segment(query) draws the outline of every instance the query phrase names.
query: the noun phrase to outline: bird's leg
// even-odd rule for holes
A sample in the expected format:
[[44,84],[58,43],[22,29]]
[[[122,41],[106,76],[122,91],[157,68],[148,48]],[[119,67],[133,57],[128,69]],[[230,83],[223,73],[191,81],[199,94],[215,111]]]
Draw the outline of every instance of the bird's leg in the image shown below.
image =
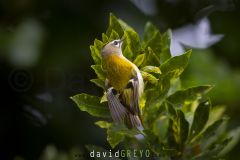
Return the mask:
[[105,88],[106,92],[110,91],[109,89],[111,88],[111,92],[116,96],[117,94],[117,90],[112,87],[109,83],[109,81],[106,77],[105,82]]

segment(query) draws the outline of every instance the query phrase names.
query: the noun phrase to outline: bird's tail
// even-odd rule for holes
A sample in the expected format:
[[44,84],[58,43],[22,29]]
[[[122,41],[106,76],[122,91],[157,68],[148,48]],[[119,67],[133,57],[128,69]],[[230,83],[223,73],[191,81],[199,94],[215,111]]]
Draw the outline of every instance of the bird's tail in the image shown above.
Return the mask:
[[125,118],[125,122],[126,126],[130,129],[132,128],[136,128],[140,130],[144,130],[143,129],[142,123],[138,115],[134,115],[131,113],[129,111]]

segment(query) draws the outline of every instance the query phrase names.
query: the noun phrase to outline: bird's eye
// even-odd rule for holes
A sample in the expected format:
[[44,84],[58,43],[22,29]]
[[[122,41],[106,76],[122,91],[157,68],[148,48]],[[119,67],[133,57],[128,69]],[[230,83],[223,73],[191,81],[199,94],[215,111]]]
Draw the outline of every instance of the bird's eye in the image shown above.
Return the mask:
[[118,45],[118,41],[114,41],[113,44],[117,46]]

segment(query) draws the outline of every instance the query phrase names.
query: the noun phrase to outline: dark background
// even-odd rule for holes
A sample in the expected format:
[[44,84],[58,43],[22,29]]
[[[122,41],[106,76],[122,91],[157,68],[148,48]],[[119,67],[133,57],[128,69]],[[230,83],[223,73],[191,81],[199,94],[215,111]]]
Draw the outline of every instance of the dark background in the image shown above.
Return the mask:
[[[127,0],[113,1],[108,0],[96,1],[64,0],[40,1],[26,0],[16,1],[0,1],[0,87],[1,91],[0,126],[0,159],[3,160],[24,158],[28,160],[37,159],[43,154],[43,150],[50,144],[62,152],[67,152],[74,147],[81,148],[86,144],[98,144],[102,146],[109,147],[106,141],[104,131],[94,125],[95,119],[86,113],[79,110],[69,97],[82,92],[98,95],[102,94],[101,90],[88,81],[96,76],[90,68],[93,62],[90,56],[89,45],[93,43],[95,38],[101,38],[101,33],[105,32],[108,25],[108,19],[110,11],[125,21],[142,34],[145,22],[152,21],[162,32],[169,28],[173,30],[190,23],[195,23],[203,17],[208,16],[212,27],[212,32],[218,34],[224,34],[224,39],[209,48],[195,53],[202,58],[203,65],[195,66],[194,70],[190,69],[184,73],[183,78],[189,81],[188,77],[192,78],[195,83],[206,83],[217,84],[210,95],[213,100],[213,104],[225,104],[227,108],[227,113],[231,118],[231,127],[239,126],[240,100],[239,96],[240,90],[239,54],[240,48],[240,24],[239,20],[240,14],[239,1],[219,0],[171,0],[155,1],[154,9],[147,5],[148,12],[140,9],[132,2]],[[227,159],[236,159],[240,145],[238,145],[228,154]],[[194,58],[195,50],[193,50],[193,58],[189,68],[194,65],[198,58]],[[134,1],[141,5],[144,0]],[[205,59],[209,65],[204,65]],[[191,85],[188,82],[185,86]],[[210,75],[210,79],[205,76]]]

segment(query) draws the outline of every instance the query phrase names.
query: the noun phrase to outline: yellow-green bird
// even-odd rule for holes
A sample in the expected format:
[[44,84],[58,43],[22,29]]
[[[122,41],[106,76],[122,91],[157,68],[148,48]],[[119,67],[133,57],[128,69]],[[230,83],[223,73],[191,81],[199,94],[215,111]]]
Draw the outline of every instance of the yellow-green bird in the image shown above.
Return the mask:
[[102,57],[102,67],[106,74],[105,86],[106,88],[108,104],[113,121],[119,123],[124,122],[128,128],[142,128],[142,125],[140,117],[141,113],[139,106],[139,101],[144,89],[144,84],[142,76],[137,66],[123,56],[122,52],[122,48],[123,39],[118,39],[110,42],[103,46],[101,53]]

